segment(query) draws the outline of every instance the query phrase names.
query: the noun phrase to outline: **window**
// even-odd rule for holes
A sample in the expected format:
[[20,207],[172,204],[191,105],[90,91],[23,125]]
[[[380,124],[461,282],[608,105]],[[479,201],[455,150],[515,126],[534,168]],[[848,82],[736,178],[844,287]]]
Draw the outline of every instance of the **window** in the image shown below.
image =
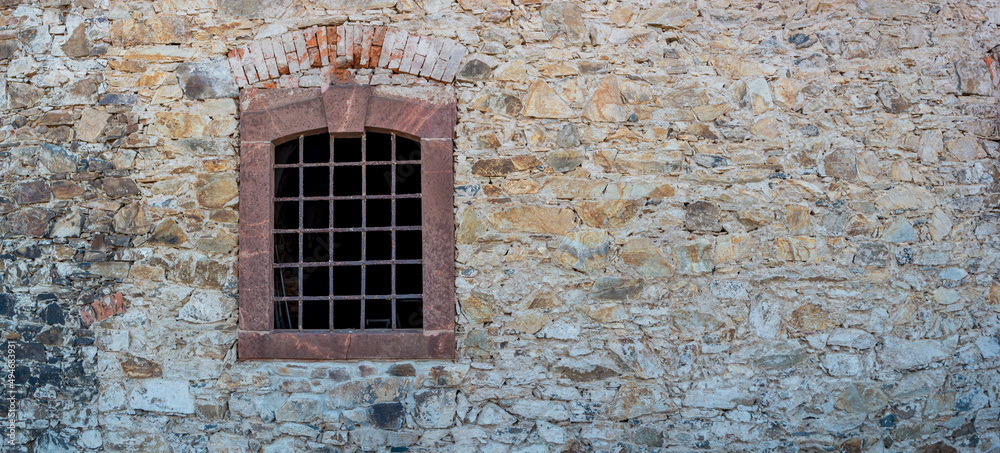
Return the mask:
[[354,86],[334,86],[321,89],[246,90],[241,95],[241,180],[239,276],[240,324],[237,355],[242,359],[453,358],[455,353],[454,314],[454,239],[452,187],[452,137],[456,116],[454,94],[449,89]]

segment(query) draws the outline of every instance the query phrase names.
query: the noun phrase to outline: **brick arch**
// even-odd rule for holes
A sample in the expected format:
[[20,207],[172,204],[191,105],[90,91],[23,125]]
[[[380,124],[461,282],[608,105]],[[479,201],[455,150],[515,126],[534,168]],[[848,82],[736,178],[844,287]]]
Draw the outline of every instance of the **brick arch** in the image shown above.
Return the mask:
[[344,24],[337,26],[316,26],[283,34],[275,37],[263,38],[233,49],[227,54],[236,82],[242,88],[250,87],[257,83],[275,80],[284,75],[294,75],[312,68],[327,68],[331,70],[353,68],[381,68],[447,83],[454,81],[461,61],[467,52],[465,47],[450,39],[416,35],[390,27],[353,24]]

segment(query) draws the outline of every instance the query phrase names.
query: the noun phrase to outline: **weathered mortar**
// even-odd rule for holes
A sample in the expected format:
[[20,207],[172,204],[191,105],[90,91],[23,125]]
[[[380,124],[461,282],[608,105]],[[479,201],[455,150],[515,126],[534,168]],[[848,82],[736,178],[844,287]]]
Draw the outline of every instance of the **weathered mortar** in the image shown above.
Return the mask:
[[[517,451],[997,451],[1000,447],[1000,321],[997,96],[985,58],[1000,41],[998,8],[991,2],[678,2],[568,2],[545,4],[525,0],[173,1],[48,0],[32,3],[0,1],[0,64],[5,67],[0,104],[6,111],[0,130],[0,306],[6,341],[15,344],[18,415],[14,451],[346,451],[379,449]],[[469,48],[455,81],[459,107],[455,146],[459,360],[383,362],[236,361],[239,86],[228,65],[228,52],[291,31],[344,24],[385,26]],[[257,87],[317,86],[348,81],[405,86],[442,82],[329,60],[329,64],[258,82]],[[98,307],[120,291],[126,312]]]

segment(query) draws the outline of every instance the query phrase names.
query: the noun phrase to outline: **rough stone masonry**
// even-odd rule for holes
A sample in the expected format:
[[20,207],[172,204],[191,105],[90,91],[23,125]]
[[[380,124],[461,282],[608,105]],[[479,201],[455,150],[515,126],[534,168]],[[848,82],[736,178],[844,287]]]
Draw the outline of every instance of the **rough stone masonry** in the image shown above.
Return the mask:
[[[4,352],[13,344],[16,407],[14,436],[2,439],[10,452],[172,451],[183,452],[397,451],[570,452],[598,451],[1000,452],[1000,173],[997,126],[1000,7],[995,0],[634,0],[542,1],[538,0],[0,0],[0,310]],[[454,163],[458,358],[454,361],[236,361],[240,90],[333,84],[454,85],[458,103]]]

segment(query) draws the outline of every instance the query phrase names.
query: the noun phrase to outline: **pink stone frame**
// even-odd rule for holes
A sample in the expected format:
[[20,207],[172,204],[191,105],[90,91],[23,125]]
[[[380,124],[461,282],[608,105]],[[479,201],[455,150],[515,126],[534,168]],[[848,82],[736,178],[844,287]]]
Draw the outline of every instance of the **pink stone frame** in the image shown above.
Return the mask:
[[[407,88],[349,85],[307,89],[244,89],[241,93],[239,261],[239,325],[237,355],[239,360],[270,359],[455,359],[453,170],[452,163],[454,126],[458,120],[453,88]],[[274,330],[272,294],[272,211],[274,146],[304,133],[360,133],[366,130],[392,131],[420,141],[422,155],[421,176],[423,249],[424,327],[422,332],[294,332]]]

